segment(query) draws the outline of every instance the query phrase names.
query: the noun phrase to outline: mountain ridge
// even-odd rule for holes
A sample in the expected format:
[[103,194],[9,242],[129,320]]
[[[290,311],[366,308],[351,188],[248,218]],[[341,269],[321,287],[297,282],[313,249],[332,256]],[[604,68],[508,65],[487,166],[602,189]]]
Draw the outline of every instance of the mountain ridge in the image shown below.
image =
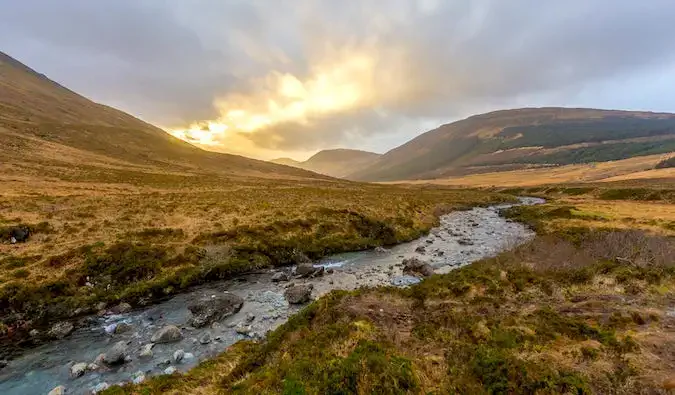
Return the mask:
[[339,178],[345,178],[350,174],[370,164],[379,158],[381,154],[362,150],[341,148],[335,149],[327,149],[318,152],[305,161],[297,161],[290,158],[277,158],[269,162],[296,167]]

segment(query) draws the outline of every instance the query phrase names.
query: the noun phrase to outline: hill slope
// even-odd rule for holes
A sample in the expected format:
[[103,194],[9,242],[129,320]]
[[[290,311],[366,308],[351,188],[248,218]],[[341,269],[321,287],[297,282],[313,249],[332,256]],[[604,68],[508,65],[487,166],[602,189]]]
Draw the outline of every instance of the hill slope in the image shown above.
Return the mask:
[[371,165],[350,175],[354,179],[373,181],[412,179],[425,179],[551,165],[598,162],[675,151],[675,114],[626,111],[562,108],[527,108],[522,109],[498,111],[475,116],[443,126],[423,134],[405,144],[386,153]]
[[210,173],[231,176],[281,177],[292,178],[299,177],[324,178],[308,172],[233,155],[215,153],[202,150],[172,136],[162,130],[121,111],[94,102],[69,90],[0,51],[0,140],[9,142],[0,146],[0,156],[4,163],[11,164],[13,174],[27,172],[42,172],[50,166],[56,166],[58,170],[50,172],[56,175],[72,173],[76,169],[89,174],[92,166],[98,169],[120,169],[150,172],[187,172]]
[[272,162],[301,168],[322,174],[343,178],[368,166],[375,162],[381,155],[376,153],[359,150],[349,149],[333,149],[329,150],[322,150],[302,163],[289,158],[281,158],[270,161]]

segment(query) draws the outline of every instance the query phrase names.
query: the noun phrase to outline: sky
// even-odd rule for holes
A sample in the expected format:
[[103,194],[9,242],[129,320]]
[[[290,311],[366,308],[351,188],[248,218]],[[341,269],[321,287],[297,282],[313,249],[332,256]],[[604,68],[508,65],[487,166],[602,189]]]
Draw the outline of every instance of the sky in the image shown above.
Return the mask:
[[566,106],[675,112],[675,0],[589,0],[544,1],[538,0],[103,0],[0,0],[0,50],[64,85],[96,101],[122,109],[203,148],[264,159],[287,157],[303,160],[319,150],[342,147],[368,150],[383,153],[439,125],[491,110],[523,107]]

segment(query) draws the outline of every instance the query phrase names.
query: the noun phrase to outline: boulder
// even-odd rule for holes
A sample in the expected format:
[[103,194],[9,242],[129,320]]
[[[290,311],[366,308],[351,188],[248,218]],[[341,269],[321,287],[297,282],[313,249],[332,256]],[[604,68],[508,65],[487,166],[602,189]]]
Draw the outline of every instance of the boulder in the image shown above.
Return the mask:
[[74,326],[72,323],[65,321],[56,323],[52,326],[48,333],[52,337],[58,339],[63,339],[68,335],[74,330]]
[[106,352],[103,356],[102,360],[105,364],[110,365],[115,365],[122,364],[125,362],[127,355],[127,346],[125,341],[121,341],[116,343],[109,349]]
[[251,333],[253,331],[251,326],[243,323],[241,323],[235,327],[235,331],[239,334],[247,336],[249,336]]
[[87,369],[87,363],[76,363],[71,367],[70,372],[70,376],[73,378],[77,378],[82,376],[86,373]]
[[188,323],[193,327],[200,328],[238,312],[243,307],[244,299],[230,292],[226,292],[203,299],[193,304],[188,307],[192,315]]
[[271,279],[272,282],[285,282],[290,280],[290,279],[289,275],[285,272],[278,272],[274,274]]
[[64,386],[60,385],[52,389],[48,394],[49,395],[65,395],[66,393],[66,389]]
[[167,325],[155,332],[151,338],[151,343],[169,343],[179,341],[183,339],[183,335],[179,328],[173,325]]
[[408,275],[426,277],[431,276],[435,273],[432,267],[427,263],[417,258],[403,259],[403,273]]
[[180,363],[183,359],[185,355],[185,354],[184,350],[180,349],[173,353],[173,361],[176,363]]
[[383,247],[379,246],[374,249],[374,252],[380,254],[384,254],[388,252],[388,250]]
[[91,363],[87,365],[87,371],[95,371],[99,370],[100,366],[95,363]]
[[308,263],[302,263],[297,265],[295,272],[296,275],[303,277],[308,277],[314,275],[314,274],[318,269],[314,267],[312,263]]
[[148,359],[153,357],[153,353],[152,348],[154,347],[154,343],[150,343],[144,345],[139,353],[139,358],[144,358]]
[[291,304],[301,304],[306,303],[310,301],[311,293],[313,289],[313,284],[308,284],[306,285],[296,285],[287,289],[284,294],[287,301]]

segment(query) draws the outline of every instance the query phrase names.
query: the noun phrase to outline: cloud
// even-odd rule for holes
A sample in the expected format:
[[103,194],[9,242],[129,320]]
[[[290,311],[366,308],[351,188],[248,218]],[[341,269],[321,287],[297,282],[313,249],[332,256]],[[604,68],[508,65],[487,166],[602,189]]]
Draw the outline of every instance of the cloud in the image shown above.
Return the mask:
[[[96,99],[113,104],[173,131],[178,136],[211,149],[266,158],[289,153],[301,155],[336,146],[368,147],[383,152],[432,125],[491,109],[522,106],[581,104],[607,108],[616,103],[637,109],[655,102],[643,98],[641,84],[626,81],[646,81],[651,74],[672,81],[675,57],[674,3],[668,0],[655,0],[645,3],[610,0],[572,0],[564,2],[477,0],[468,1],[410,0],[333,2],[328,0],[230,1],[207,0],[154,2],[125,0],[110,2],[28,0],[20,3],[0,0],[0,45],[35,68]],[[675,107],[675,96],[657,103],[667,109]],[[634,99],[611,100],[616,94]]]

